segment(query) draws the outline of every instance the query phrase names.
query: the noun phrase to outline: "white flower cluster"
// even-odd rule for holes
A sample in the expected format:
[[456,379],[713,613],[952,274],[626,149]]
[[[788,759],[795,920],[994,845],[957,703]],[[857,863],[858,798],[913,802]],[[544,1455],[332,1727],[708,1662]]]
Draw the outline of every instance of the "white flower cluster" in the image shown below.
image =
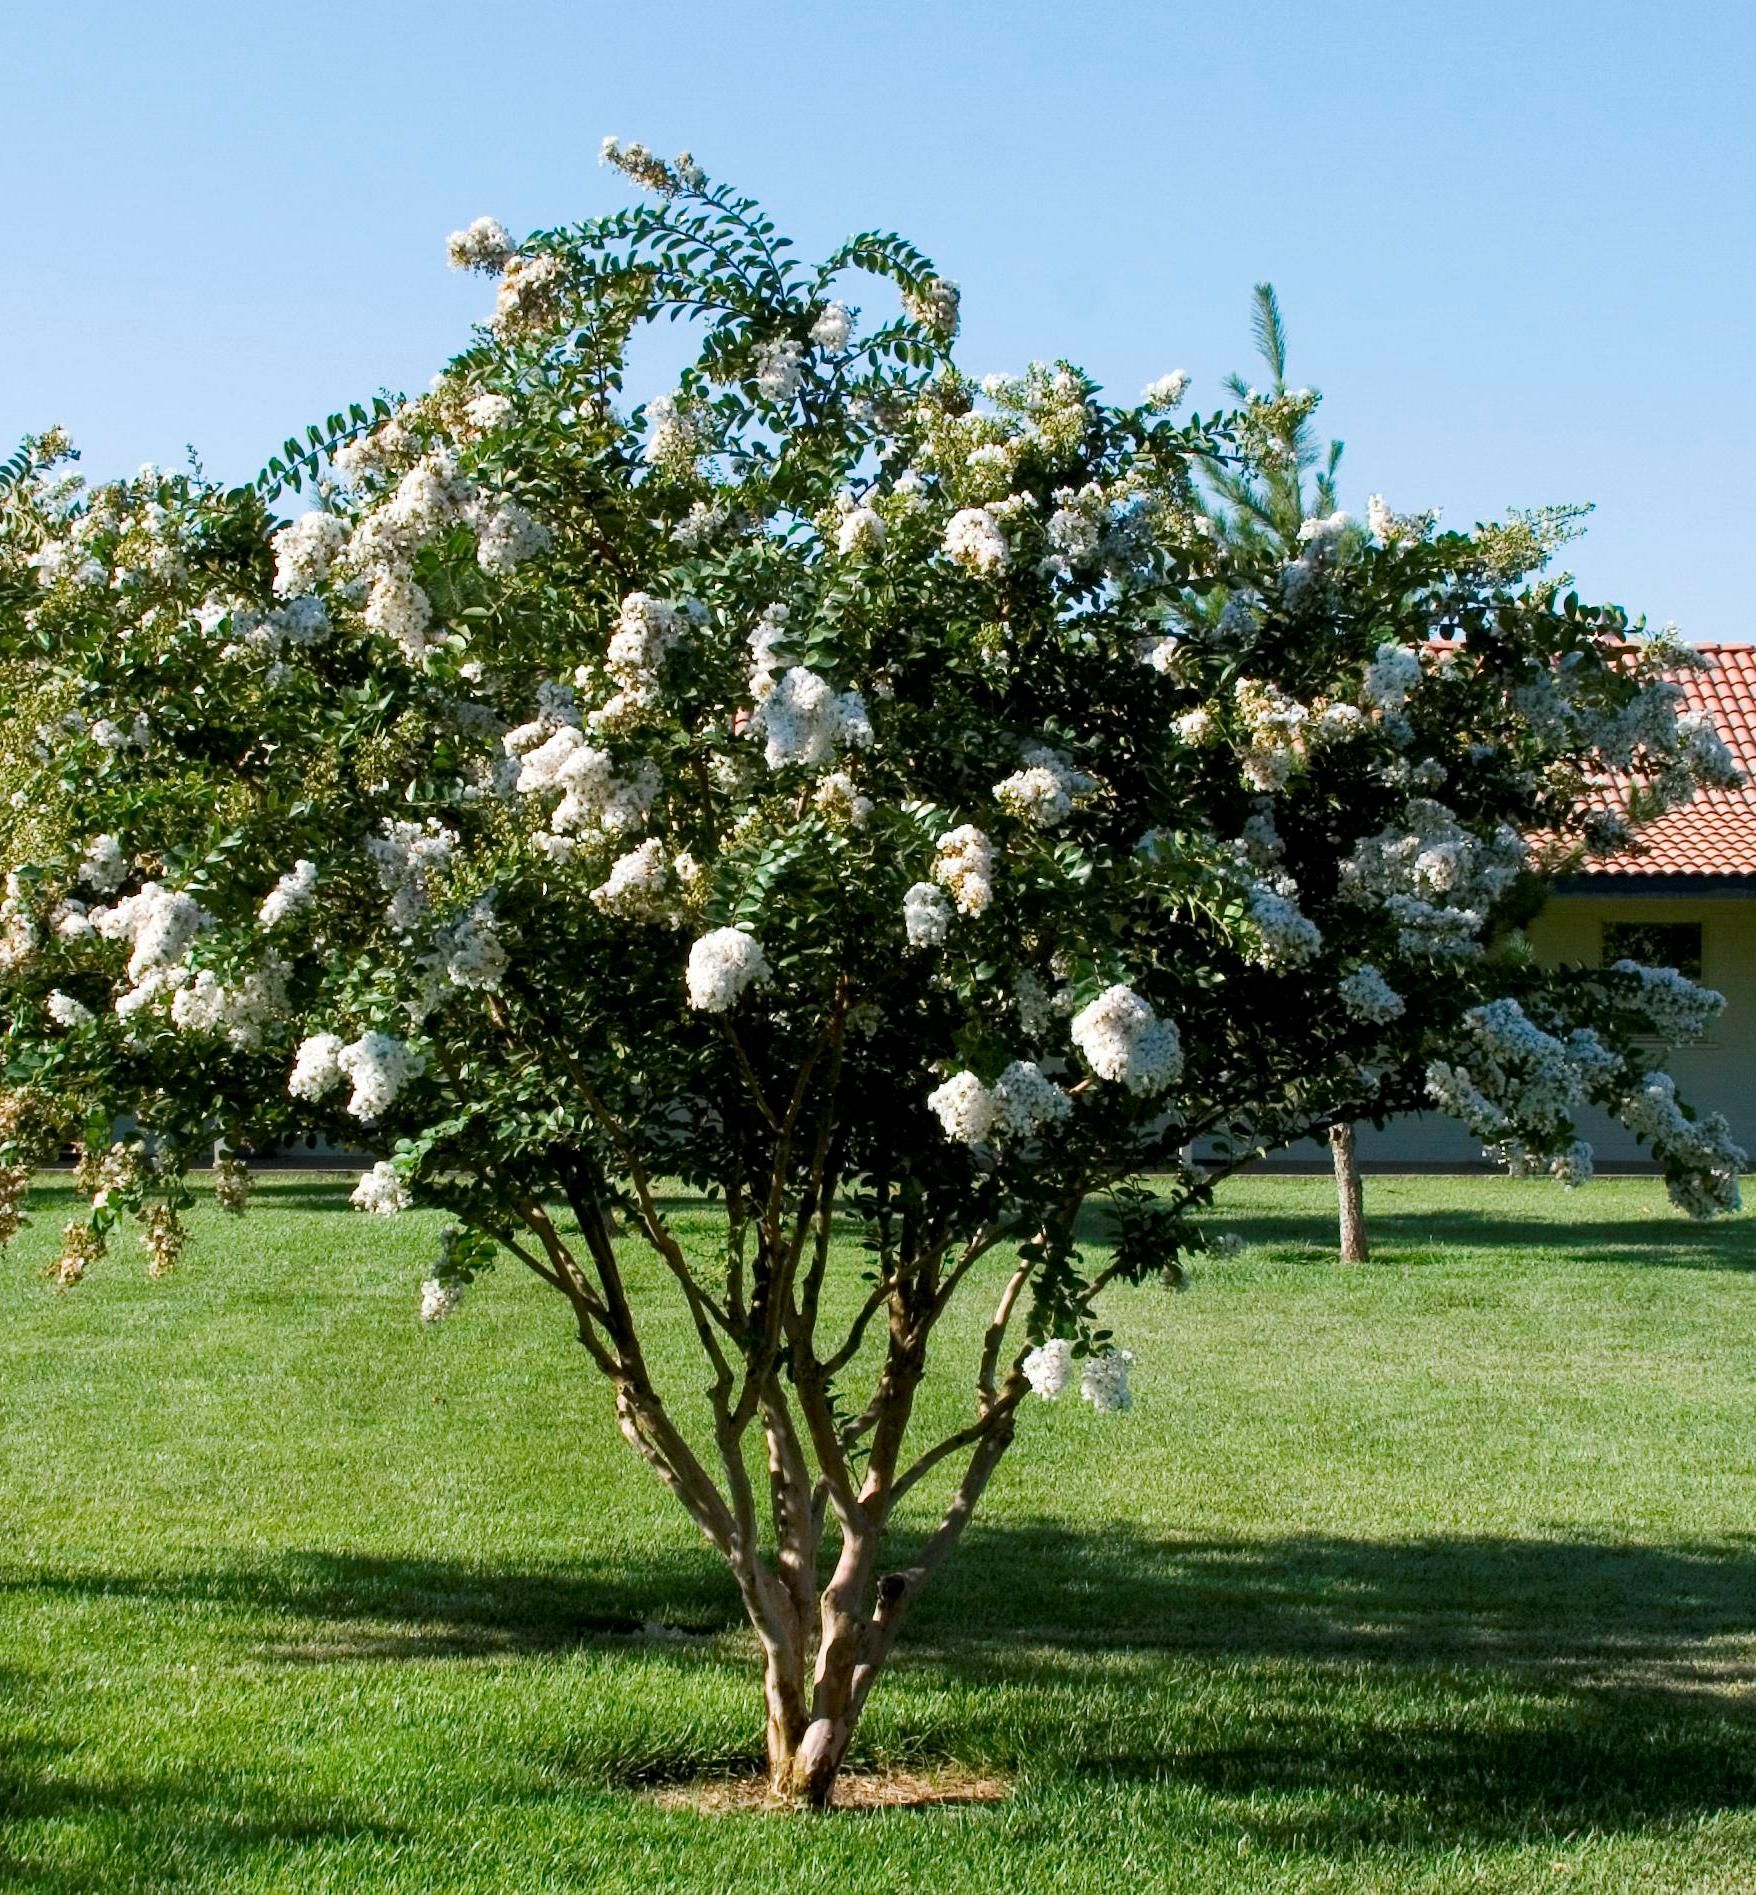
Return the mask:
[[592,723],[599,727],[635,722],[655,709],[659,701],[660,670],[666,655],[677,643],[683,628],[676,608],[638,590],[621,600],[616,628],[609,641],[604,665],[618,688],[617,694],[592,715]]
[[352,1092],[346,1108],[350,1115],[368,1123],[383,1117],[403,1088],[425,1070],[425,1060],[400,1040],[383,1032],[369,1031],[350,1044],[344,1044],[336,1034],[324,1033],[308,1037],[299,1047],[288,1085],[290,1095],[312,1102],[320,1100],[345,1079],[351,1082]]
[[390,1162],[381,1160],[360,1177],[350,1198],[351,1203],[356,1209],[372,1214],[389,1216],[399,1214],[410,1206],[412,1198]]
[[536,256],[513,256],[504,268],[492,318],[493,328],[507,338],[539,332],[554,322],[560,311],[561,292],[565,281],[565,267],[560,258],[550,253]]
[[910,947],[923,948],[942,944],[948,936],[952,912],[950,899],[940,887],[932,883],[916,882],[905,892],[903,913],[906,931]]
[[1665,1168],[1667,1189],[1674,1203],[1691,1216],[1703,1218],[1740,1208],[1739,1174],[1749,1157],[1734,1141],[1726,1118],[1716,1113],[1693,1119],[1686,1116],[1675,1096],[1675,1082],[1668,1073],[1656,1072],[1645,1075],[1636,1089],[1620,1102],[1617,1113],[1624,1125],[1648,1144]]
[[832,762],[841,748],[868,746],[874,737],[867,708],[859,691],[836,692],[827,680],[805,667],[796,666],[785,671],[757,701],[749,726],[750,733],[765,740],[765,761],[771,770],[797,765],[810,769],[821,768]]
[[871,505],[855,503],[850,496],[844,494],[838,504],[837,549],[841,557],[875,556],[883,552],[886,542],[886,529],[882,518]]
[[1176,371],[1159,378],[1147,386],[1143,393],[1143,405],[1154,413],[1168,413],[1180,405],[1190,384],[1190,377],[1185,371]]
[[548,546],[552,537],[550,529],[514,500],[502,499],[478,517],[478,563],[485,572],[498,577],[508,576],[528,559]]
[[846,828],[862,828],[867,821],[873,808],[872,799],[859,791],[852,777],[846,771],[833,771],[821,778],[812,798],[813,805],[831,824]]
[[1440,1108],[1489,1141],[1530,1133],[1545,1141],[1568,1129],[1571,1114],[1586,1101],[1590,1091],[1618,1069],[1621,1064],[1590,1028],[1576,1028],[1564,1042],[1536,1025],[1514,998],[1501,998],[1468,1010],[1463,1023],[1468,1035],[1467,1065],[1433,1061],[1427,1071],[1427,1093]]
[[460,1282],[445,1282],[434,1277],[421,1282],[420,1320],[424,1323],[433,1323],[445,1320],[455,1313],[463,1297],[465,1286]]
[[1065,753],[1044,745],[1035,744],[1024,747],[1022,768],[997,784],[992,792],[997,802],[1010,814],[1033,827],[1047,829],[1059,826],[1071,813],[1076,804],[1096,787],[1094,778],[1074,768]]
[[1390,986],[1379,969],[1372,964],[1364,963],[1338,981],[1338,992],[1346,1011],[1356,1019],[1372,1024],[1384,1024],[1401,1016],[1405,1010],[1404,1000]]
[[1284,875],[1273,882],[1258,879],[1247,891],[1246,902],[1256,938],[1250,957],[1263,966],[1277,970],[1305,965],[1320,952],[1324,941],[1320,929],[1298,909],[1296,884]]
[[759,395],[772,402],[786,402],[795,393],[803,371],[804,346],[794,338],[772,340],[760,345],[755,354],[753,376]]
[[316,864],[306,858],[299,858],[291,871],[281,876],[259,909],[259,923],[265,929],[271,929],[307,908],[312,901],[319,877]]
[[311,594],[328,577],[333,564],[348,540],[348,523],[336,514],[312,509],[273,535],[271,543],[277,562],[272,586],[277,596],[286,599]]
[[948,521],[943,540],[943,551],[954,563],[983,577],[994,577],[1005,571],[1010,562],[1010,547],[997,519],[987,507],[973,507],[960,510]]
[[695,940],[688,956],[686,979],[689,1006],[703,1012],[722,1013],[731,1009],[749,986],[768,982],[773,974],[759,943],[747,932],[725,926]]
[[[540,795],[557,789],[563,793],[549,820],[553,838],[565,838],[592,830],[617,836],[637,827],[646,817],[659,790],[659,774],[651,759],[641,759],[627,777],[616,774],[610,752],[589,743],[576,723],[555,724],[548,716],[506,734],[502,744],[520,766],[513,788],[518,795]],[[547,852],[564,857],[567,846],[548,846]]]
[[286,980],[291,968],[279,955],[269,953],[262,964],[233,983],[222,982],[210,969],[201,969],[188,984],[178,984],[171,1003],[171,1018],[177,1027],[188,1032],[222,1033],[240,1050],[260,1051],[266,1027],[286,1013],[288,1006]]
[[117,836],[102,833],[91,842],[77,870],[77,879],[102,896],[116,892],[129,873],[129,865]]
[[1639,982],[1640,992],[1636,1005],[1649,1021],[1655,1034],[1671,1044],[1685,1044],[1697,1040],[1718,1017],[1726,1005],[1724,995],[1687,979],[1675,969],[1646,966],[1627,958],[1614,963],[1612,971],[1632,977]]
[[667,866],[662,843],[651,838],[615,861],[606,880],[591,891],[590,900],[603,912],[634,920],[653,921],[667,917]]
[[1404,955],[1455,959],[1478,955],[1489,909],[1519,875],[1527,856],[1526,844],[1510,827],[1502,825],[1486,840],[1463,828],[1449,808],[1429,799],[1415,798],[1407,804],[1403,826],[1390,825],[1372,837],[1361,839],[1341,865],[1340,889],[1347,898],[1362,905],[1379,907],[1399,925],[1398,948]]
[[646,404],[645,419],[650,430],[646,450],[647,458],[654,466],[684,476],[693,471],[700,456],[708,445],[702,425],[693,407],[678,396],[660,395]]
[[495,392],[484,392],[475,396],[465,404],[464,415],[470,429],[479,434],[494,433],[508,426],[515,416],[515,405],[509,397]]
[[515,254],[515,246],[505,228],[495,219],[485,216],[476,219],[465,229],[452,232],[447,240],[448,261],[454,268],[496,275],[505,270]]
[[116,1011],[125,1018],[185,978],[184,960],[197,934],[213,923],[213,917],[192,897],[149,881],[136,893],[110,907],[91,909],[87,918],[91,926],[105,939],[128,941],[131,951],[127,971],[135,989],[116,1000]]
[[949,890],[959,912],[977,917],[987,910],[992,900],[993,856],[991,846],[985,834],[972,825],[964,824],[941,834],[937,841],[933,872],[935,880]]
[[955,337],[960,318],[961,293],[957,283],[936,276],[924,283],[918,291],[905,291],[902,301],[908,315],[945,341]]
[[1306,758],[1305,727],[1311,715],[1308,708],[1270,682],[1239,678],[1234,688],[1234,699],[1251,741],[1239,758],[1243,778],[1256,790],[1271,793],[1283,789]]
[[500,987],[509,963],[508,953],[497,932],[497,921],[491,901],[484,899],[475,903],[438,936],[433,964],[442,966],[450,985],[470,990],[492,991]]
[[852,313],[845,304],[832,300],[825,305],[813,324],[810,334],[812,342],[829,353],[838,353],[846,347],[852,332]]
[[[1112,1350],[1085,1358],[1081,1366],[1080,1395],[1099,1413],[1123,1413],[1130,1408],[1129,1370],[1135,1358],[1130,1351]],[[1023,1374],[1040,1400],[1056,1401],[1071,1383],[1074,1363],[1072,1342],[1063,1338],[1053,1338],[1028,1352],[1021,1365]]]
[[367,839],[367,849],[377,865],[381,887],[390,896],[385,918],[398,932],[411,932],[420,924],[430,902],[430,876],[443,871],[450,861],[458,837],[432,818],[424,824],[398,819],[387,819],[383,825],[384,834]]
[[1413,648],[1392,641],[1379,644],[1374,660],[1365,669],[1363,688],[1367,700],[1380,716],[1390,716],[1402,712],[1410,695],[1420,682],[1421,670],[1419,655]]
[[1019,1060],[1008,1065],[992,1087],[985,1086],[973,1072],[955,1073],[928,1096],[927,1104],[941,1122],[947,1139],[972,1145],[990,1139],[1024,1141],[1045,1126],[1067,1119],[1073,1106],[1068,1094],[1044,1074],[1035,1062]]
[[65,1028],[72,1029],[91,1024],[95,1017],[91,1011],[76,999],[56,989],[49,994],[45,1003],[47,1013],[53,1022]]
[[1125,984],[1114,984],[1074,1016],[1070,1024],[1071,1039],[1097,1076],[1122,1084],[1138,1096],[1151,1096],[1166,1089],[1180,1077],[1183,1063],[1180,1039],[1175,1024],[1157,1017],[1148,1003]]

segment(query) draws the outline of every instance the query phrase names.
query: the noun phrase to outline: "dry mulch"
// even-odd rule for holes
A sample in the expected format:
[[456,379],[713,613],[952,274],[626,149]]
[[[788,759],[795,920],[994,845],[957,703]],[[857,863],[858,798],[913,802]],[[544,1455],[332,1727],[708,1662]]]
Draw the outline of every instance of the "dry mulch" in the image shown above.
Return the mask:
[[[1000,1803],[1010,1797],[1012,1785],[1004,1778],[949,1767],[922,1771],[903,1769],[846,1770],[837,1778],[831,1807],[838,1811],[904,1810]],[[703,1814],[755,1813],[798,1814],[796,1807],[771,1800],[765,1776],[743,1773],[669,1784],[649,1792],[653,1802],[663,1809],[684,1809]]]

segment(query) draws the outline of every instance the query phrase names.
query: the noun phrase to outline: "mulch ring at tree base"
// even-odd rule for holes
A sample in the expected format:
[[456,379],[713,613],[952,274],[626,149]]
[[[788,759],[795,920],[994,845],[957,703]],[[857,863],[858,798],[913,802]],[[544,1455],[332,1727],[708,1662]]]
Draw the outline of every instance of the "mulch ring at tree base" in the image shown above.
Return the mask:
[[[1009,1797],[1013,1787],[1007,1778],[950,1767],[917,1771],[903,1768],[844,1771],[836,1781],[831,1806],[834,1811],[900,1810],[1001,1803]],[[702,1814],[754,1813],[787,1814],[808,1813],[771,1798],[766,1777],[756,1772],[670,1783],[646,1792],[658,1807],[669,1810],[687,1809]]]

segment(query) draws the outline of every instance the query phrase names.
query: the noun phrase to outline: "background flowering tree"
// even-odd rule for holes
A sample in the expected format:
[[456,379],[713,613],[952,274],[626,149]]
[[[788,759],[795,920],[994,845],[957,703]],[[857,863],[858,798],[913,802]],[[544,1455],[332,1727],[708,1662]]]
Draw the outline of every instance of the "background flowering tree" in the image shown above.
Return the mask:
[[[516,244],[490,219],[452,237],[452,260],[499,281],[494,317],[420,400],[342,415],[288,445],[255,491],[157,471],[86,492],[46,436],[9,464],[0,534],[0,664],[7,701],[0,1222],[16,1227],[32,1160],[81,1135],[92,1215],[68,1228],[58,1279],[76,1283],[124,1214],[142,1219],[155,1270],[175,1260],[190,1162],[314,1132],[383,1154],[354,1197],[371,1213],[434,1204],[453,1214],[421,1313],[445,1317],[494,1250],[507,1250],[557,1291],[630,1440],[729,1564],[760,1645],[774,1789],[822,1804],[911,1603],[960,1538],[1033,1390],[1126,1408],[1128,1359],[1098,1324],[1106,1286],[1180,1276],[1214,1183],[1256,1153],[1344,1122],[1438,1103],[1520,1165],[1586,1175],[1572,1115],[1594,1100],[1647,1138],[1685,1210],[1734,1204],[1740,1152],[1678,1102],[1645,1037],[1699,1029],[1717,1001],[1664,970],[1536,967],[1518,936],[1553,868],[1626,841],[1600,783],[1620,772],[1634,819],[1729,773],[1724,748],[1661,678],[1688,657],[1540,576],[1554,536],[1542,517],[1459,535],[1374,503],[1363,525],[1330,508],[1279,536],[1216,529],[1241,480],[1269,483],[1314,398],[1283,390],[1180,423],[1181,374],[1117,408],[1067,364],[972,384],[950,362],[958,293],[900,238],[866,234],[807,269],[754,205],[677,163],[611,145],[606,155],[653,195],[646,207]],[[629,1248],[651,1252],[698,1338],[710,1426],[687,1431],[651,1366]],[[936,1328],[955,1298],[988,1307],[965,1426],[925,1442],[909,1426]],[[631,337],[663,316],[684,324],[690,359],[666,394],[633,406],[623,384]],[[659,1195],[672,1178],[724,1199],[724,1252],[686,1253]],[[863,1234],[864,1275],[837,1283],[836,1217]],[[1107,1216],[1112,1246],[1093,1268],[1075,1238],[1087,1206]],[[891,1523],[917,1487],[937,1522],[898,1541]],[[862,274],[892,309],[874,320],[843,299]],[[269,506],[310,486],[318,505],[284,524]],[[215,1189],[241,1210],[248,1177],[228,1160]]]

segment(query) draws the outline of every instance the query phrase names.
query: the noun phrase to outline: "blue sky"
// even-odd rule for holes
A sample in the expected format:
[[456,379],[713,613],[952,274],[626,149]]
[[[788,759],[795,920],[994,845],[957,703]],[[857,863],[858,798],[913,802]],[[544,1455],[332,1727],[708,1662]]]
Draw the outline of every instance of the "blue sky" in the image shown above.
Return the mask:
[[1323,422],[1346,440],[1344,504],[1381,490],[1399,510],[1437,504],[1452,525],[1548,501],[1595,500],[1591,534],[1567,558],[1583,587],[1705,639],[1756,637],[1745,574],[1756,502],[1754,7],[1727,3],[1325,4],[1011,0],[1011,4],[576,4],[310,0],[297,8],[17,1],[0,15],[0,116],[13,169],[14,235],[0,285],[0,438],[62,420],[99,476],[198,447],[216,474],[249,476],[287,431],[378,387],[420,389],[484,310],[484,286],[444,268],[445,232],[485,211],[518,230],[610,209],[628,188],[595,160],[604,132],[679,149],[762,196],[808,253],[874,224],[904,230],[965,288],[964,362],[977,373],[1066,354],[1124,396],[1171,367],[1192,372],[1200,405],[1249,357],[1248,290],[1262,276],[1278,285],[1293,337],[1293,375],[1324,390]]

